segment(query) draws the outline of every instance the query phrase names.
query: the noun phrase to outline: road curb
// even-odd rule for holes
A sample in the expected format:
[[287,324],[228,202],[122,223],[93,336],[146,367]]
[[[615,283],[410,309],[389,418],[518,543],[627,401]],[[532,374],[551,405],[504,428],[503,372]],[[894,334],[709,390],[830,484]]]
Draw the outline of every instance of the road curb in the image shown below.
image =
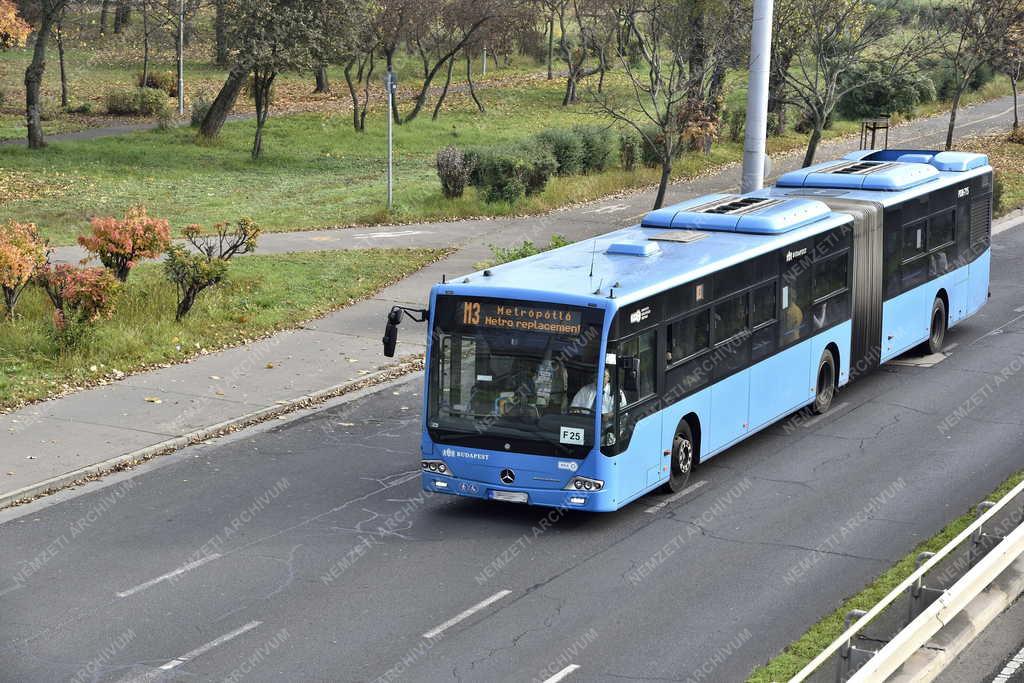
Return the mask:
[[152,459],[210,439],[218,437],[349,394],[355,394],[365,389],[367,394],[382,390],[415,372],[423,369],[423,357],[408,357],[397,363],[362,377],[292,399],[282,400],[270,406],[127,453],[90,465],[85,466],[10,492],[0,493],[0,510],[22,505],[67,488],[83,485],[112,473],[131,469]]
[[889,683],[926,683],[935,679],[998,616],[1010,606],[1024,591],[1024,557],[1019,557],[963,610],[935,635],[927,645],[916,652],[889,678]]

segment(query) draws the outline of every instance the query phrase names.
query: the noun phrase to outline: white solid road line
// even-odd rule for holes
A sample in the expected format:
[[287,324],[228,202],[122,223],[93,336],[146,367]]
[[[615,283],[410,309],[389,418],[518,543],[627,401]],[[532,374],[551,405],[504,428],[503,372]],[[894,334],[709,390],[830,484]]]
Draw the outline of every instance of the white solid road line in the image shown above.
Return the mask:
[[655,514],[669,504],[684,497],[690,493],[702,487],[709,482],[705,480],[701,480],[693,484],[679,492],[668,497],[664,500],[646,509],[645,512],[651,514]]
[[221,554],[215,553],[189,563],[172,571],[131,588],[125,591],[116,593],[117,597],[124,598],[149,588],[162,582],[190,571],[200,566],[209,562],[220,558]]
[[263,622],[257,621],[251,621],[243,626],[219,637],[189,652],[158,667],[161,670],[165,671],[170,670],[195,658],[222,644],[231,640],[242,634],[259,626]]
[[566,667],[551,677],[545,680],[543,683],[556,683],[563,680],[572,673],[580,668],[580,665],[572,664]]
[[422,637],[428,639],[432,639],[438,636],[446,630],[457,624],[475,613],[480,611],[497,601],[509,595],[513,591],[504,589],[486,599],[462,612],[431,630],[424,633]]
[[386,239],[412,236],[422,234],[430,234],[429,231],[413,230],[403,230],[405,231],[380,232],[357,234],[353,235],[353,239]]

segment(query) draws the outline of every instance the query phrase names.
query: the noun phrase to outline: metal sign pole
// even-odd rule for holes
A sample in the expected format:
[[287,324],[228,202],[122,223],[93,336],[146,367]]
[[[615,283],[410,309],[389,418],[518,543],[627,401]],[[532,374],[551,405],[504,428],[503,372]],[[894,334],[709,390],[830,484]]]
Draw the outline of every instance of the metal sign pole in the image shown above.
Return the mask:
[[185,110],[184,103],[184,40],[185,0],[180,0],[179,5],[178,28],[178,62],[177,66],[178,114],[183,115]]
[[391,212],[393,207],[393,101],[394,93],[397,83],[394,73],[390,70],[386,72],[385,83],[387,94],[387,170],[386,174],[387,194],[386,207],[388,212]]

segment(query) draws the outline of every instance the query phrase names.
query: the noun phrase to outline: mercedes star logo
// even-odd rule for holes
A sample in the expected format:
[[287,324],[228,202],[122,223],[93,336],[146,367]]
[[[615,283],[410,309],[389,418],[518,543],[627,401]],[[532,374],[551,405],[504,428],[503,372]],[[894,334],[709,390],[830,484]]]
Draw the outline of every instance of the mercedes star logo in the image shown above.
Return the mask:
[[500,474],[500,479],[503,483],[508,484],[514,483],[515,479],[515,473],[510,469],[503,469]]

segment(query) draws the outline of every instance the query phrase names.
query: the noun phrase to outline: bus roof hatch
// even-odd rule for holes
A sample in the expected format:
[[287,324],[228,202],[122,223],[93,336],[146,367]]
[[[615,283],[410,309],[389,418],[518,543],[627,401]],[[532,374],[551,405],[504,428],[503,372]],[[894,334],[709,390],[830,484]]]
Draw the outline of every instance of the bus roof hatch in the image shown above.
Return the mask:
[[[817,221],[830,215],[830,210],[823,202],[808,199],[763,197],[746,195],[712,195],[699,199],[685,202],[648,213],[642,221],[642,227],[672,228],[688,230],[719,231],[772,235],[781,234]],[[665,240],[664,233],[651,239]]]

